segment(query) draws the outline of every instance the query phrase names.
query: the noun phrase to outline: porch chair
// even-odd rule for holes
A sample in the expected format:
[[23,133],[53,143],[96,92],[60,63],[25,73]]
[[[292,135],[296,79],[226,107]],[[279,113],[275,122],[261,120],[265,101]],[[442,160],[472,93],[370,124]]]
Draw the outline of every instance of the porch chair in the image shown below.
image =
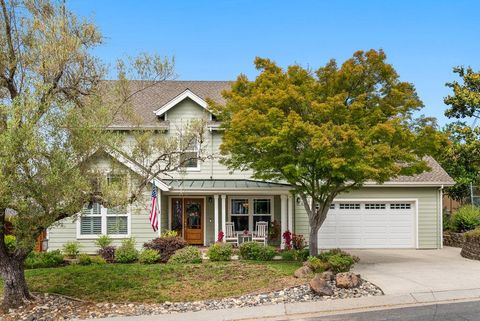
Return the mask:
[[226,222],[225,225],[225,229],[226,229],[224,237],[224,239],[226,243],[230,243],[238,247],[239,245],[238,236],[235,231],[234,224],[233,222]]
[[252,236],[252,241],[263,243],[265,247],[267,245],[268,233],[268,222],[262,221],[256,222],[256,226],[254,234]]

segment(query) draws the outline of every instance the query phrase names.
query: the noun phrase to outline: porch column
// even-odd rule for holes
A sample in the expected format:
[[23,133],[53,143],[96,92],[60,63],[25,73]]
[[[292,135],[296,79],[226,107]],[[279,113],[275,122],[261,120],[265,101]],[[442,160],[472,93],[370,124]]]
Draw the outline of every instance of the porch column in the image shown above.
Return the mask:
[[281,195],[281,231],[280,236],[282,241],[281,244],[281,249],[283,249],[285,248],[285,244],[283,238],[283,234],[287,229],[287,204],[288,196],[286,195]]
[[[227,209],[226,202],[226,195],[221,195],[222,203],[222,218],[221,222],[222,230],[225,234],[226,231],[226,207]],[[225,237],[223,241],[225,242]]]
[[288,229],[292,234],[293,232],[293,213],[294,199],[291,194],[288,197]]
[[215,242],[218,240],[219,226],[219,203],[219,195],[214,195],[214,240]]

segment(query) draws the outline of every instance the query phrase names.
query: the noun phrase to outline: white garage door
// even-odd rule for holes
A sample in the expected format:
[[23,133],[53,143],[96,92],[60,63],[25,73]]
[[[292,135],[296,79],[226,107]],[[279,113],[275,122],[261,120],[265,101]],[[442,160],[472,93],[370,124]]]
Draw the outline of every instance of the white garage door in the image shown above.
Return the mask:
[[332,203],[326,220],[318,232],[319,248],[415,248],[416,221],[415,214],[416,211],[415,202],[399,201],[392,202],[380,201],[364,201],[360,202],[352,201],[340,201]]

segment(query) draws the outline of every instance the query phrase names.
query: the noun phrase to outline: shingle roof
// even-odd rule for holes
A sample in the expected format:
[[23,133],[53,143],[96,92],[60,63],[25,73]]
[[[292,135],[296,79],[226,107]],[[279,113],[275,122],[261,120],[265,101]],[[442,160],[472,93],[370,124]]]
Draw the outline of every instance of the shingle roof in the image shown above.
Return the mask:
[[[422,173],[418,175],[410,176],[400,176],[396,177],[385,183],[385,185],[392,185],[406,183],[404,184],[426,183],[428,184],[443,185],[447,186],[456,184],[455,182],[447,173],[441,166],[433,157],[428,156],[424,158],[431,170]],[[373,182],[365,185],[377,185]]]
[[[154,126],[160,124],[153,111],[158,109],[183,92],[188,89],[204,100],[208,98],[216,102],[221,103],[225,102],[220,92],[229,88],[232,82],[230,81],[166,81],[158,82],[132,81],[129,83],[131,93],[133,93],[143,88],[138,94],[133,95],[131,102],[134,111],[142,126]],[[123,118],[118,118],[115,122],[116,126],[127,125],[131,122]],[[105,81],[104,83],[108,86],[113,84],[115,81]]]

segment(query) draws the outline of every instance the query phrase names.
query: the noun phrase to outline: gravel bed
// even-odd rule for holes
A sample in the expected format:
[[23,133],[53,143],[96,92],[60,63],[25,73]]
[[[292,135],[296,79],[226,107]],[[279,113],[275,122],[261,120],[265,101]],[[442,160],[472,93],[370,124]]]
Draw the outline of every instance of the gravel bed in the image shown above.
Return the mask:
[[51,294],[36,294],[37,300],[34,302],[14,310],[3,316],[3,321],[18,320],[38,321],[71,320],[117,316],[133,316],[172,313],[207,310],[214,310],[241,307],[249,307],[269,304],[303,302],[320,301],[383,295],[382,290],[370,282],[364,280],[359,288],[347,289],[336,288],[334,281],[330,282],[334,291],[334,295],[321,297],[313,294],[310,290],[308,284],[287,288],[282,290],[258,294],[251,294],[228,298],[213,300],[186,302],[167,302],[159,304],[124,303],[120,304],[108,303],[91,303]]

